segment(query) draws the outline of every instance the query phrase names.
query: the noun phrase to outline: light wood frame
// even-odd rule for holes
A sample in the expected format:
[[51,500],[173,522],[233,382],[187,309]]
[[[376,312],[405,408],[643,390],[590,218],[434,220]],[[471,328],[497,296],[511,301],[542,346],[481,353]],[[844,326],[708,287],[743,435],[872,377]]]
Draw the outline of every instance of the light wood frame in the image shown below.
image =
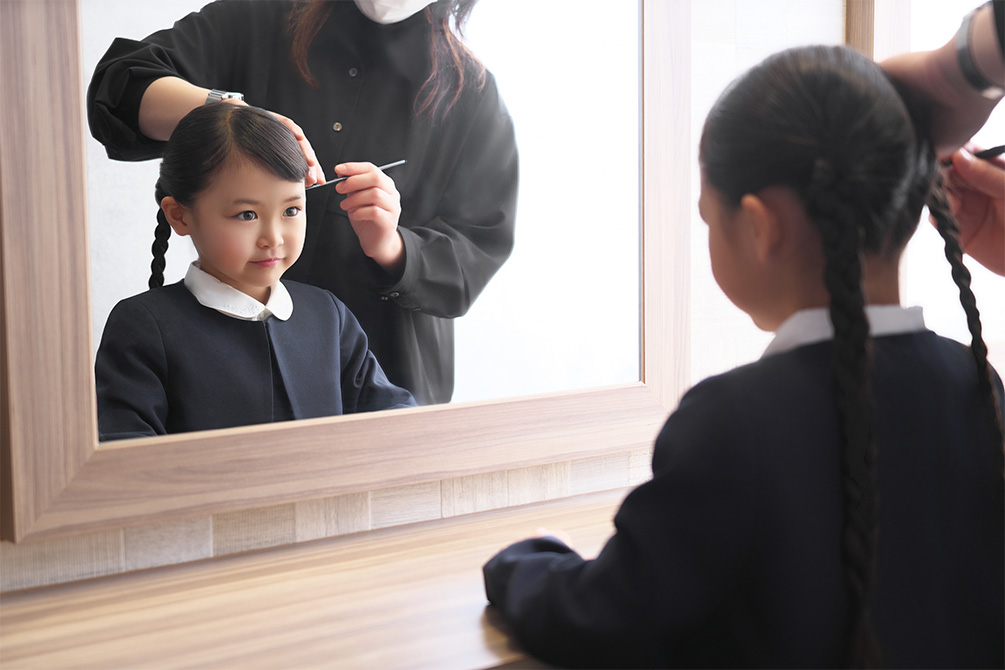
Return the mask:
[[641,380],[637,383],[529,397],[238,428],[97,444],[91,353],[84,144],[78,0],[3,0],[0,4],[0,90],[6,91],[0,110],[0,341],[0,452],[3,540],[23,541],[327,497],[352,492],[568,460],[647,447],[689,379],[689,372],[690,0],[646,0],[642,7],[642,315]]

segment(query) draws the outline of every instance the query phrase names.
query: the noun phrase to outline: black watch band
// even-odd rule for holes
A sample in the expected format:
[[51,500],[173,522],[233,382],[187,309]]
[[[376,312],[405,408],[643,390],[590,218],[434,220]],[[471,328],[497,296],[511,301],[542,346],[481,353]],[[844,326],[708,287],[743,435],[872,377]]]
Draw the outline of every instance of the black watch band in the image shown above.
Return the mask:
[[956,35],[955,48],[958,62],[962,73],[967,82],[985,98],[996,100],[1005,96],[1005,88],[987,80],[977,67],[973,59],[971,49],[971,26],[974,15],[983,7],[979,7],[965,16]]

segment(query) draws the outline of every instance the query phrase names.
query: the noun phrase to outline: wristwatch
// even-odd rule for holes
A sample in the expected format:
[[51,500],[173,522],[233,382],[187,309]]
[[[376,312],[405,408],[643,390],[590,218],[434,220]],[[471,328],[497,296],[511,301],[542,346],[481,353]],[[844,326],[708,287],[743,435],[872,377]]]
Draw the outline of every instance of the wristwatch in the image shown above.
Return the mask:
[[984,7],[982,6],[972,11],[965,16],[959,29],[956,34],[955,49],[959,66],[966,81],[985,98],[996,100],[1005,96],[1005,89],[999,84],[989,81],[980,71],[973,60],[971,48],[971,24],[975,13]]
[[205,104],[210,104],[222,101],[222,100],[229,99],[244,100],[244,94],[237,92],[230,92],[216,89],[212,89],[208,95]]

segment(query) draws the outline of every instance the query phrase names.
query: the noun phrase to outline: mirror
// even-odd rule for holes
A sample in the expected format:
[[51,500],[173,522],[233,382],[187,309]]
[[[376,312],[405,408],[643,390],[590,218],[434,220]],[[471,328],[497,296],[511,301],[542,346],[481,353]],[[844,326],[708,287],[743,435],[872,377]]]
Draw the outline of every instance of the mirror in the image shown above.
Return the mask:
[[97,448],[91,352],[82,80],[78,0],[8,0],[0,4],[0,87],[19,93],[0,106],[0,268],[3,290],[0,410],[2,414],[3,538],[16,541],[238,510],[648,447],[688,378],[688,230],[682,225],[689,213],[689,152],[690,1],[647,2],[642,5],[642,195],[641,380],[597,388],[540,395],[124,441]]
[[[466,41],[495,77],[516,126],[521,178],[514,252],[465,316],[456,319],[455,402],[511,397],[629,382],[639,379],[639,300],[640,76],[638,4],[628,3],[617,12],[606,11],[602,0],[484,1],[475,6],[465,32]],[[103,147],[88,134],[86,139],[92,294],[92,337],[96,348],[108,313],[118,300],[146,290],[156,204],[152,196],[159,160],[127,163],[108,160]],[[85,91],[96,64],[116,36],[141,39],[205,5],[208,0],[171,0],[144,7],[127,0],[81,3],[83,82]],[[180,280],[195,254],[189,240],[172,236],[165,284]],[[545,64],[537,49],[513,49],[514,34],[527,44],[551,44]]]

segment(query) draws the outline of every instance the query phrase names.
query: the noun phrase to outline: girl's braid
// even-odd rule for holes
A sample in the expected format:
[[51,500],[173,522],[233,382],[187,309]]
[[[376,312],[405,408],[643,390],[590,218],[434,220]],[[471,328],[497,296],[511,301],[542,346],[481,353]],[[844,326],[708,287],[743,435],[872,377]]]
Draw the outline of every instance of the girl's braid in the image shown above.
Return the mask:
[[824,280],[830,295],[830,316],[834,329],[832,374],[843,443],[841,456],[844,517],[842,536],[843,561],[850,602],[847,654],[850,667],[878,666],[880,653],[871,617],[871,604],[875,578],[878,517],[878,494],[876,480],[876,446],[874,436],[874,406],[871,387],[871,356],[868,324],[862,287],[861,236],[851,204],[854,193],[843,193],[831,167],[825,160],[817,160],[806,201],[811,216],[820,231],[825,259]]
[[157,288],[163,286],[164,282],[165,257],[169,244],[169,238],[172,230],[162,209],[158,209],[157,216],[157,223],[154,233],[154,241],[151,247],[153,258],[151,262],[151,274],[148,284],[149,288]]
[[[977,371],[978,386],[993,426],[993,433],[997,440],[997,451],[1001,452],[1005,447],[1003,436],[1003,421],[995,388],[992,382],[992,370],[987,359],[988,350],[982,336],[982,327],[975,297],[971,288],[971,274],[963,263],[958,224],[951,212],[943,187],[941,171],[937,176],[927,202],[929,210],[936,222],[936,226],[945,243],[945,255],[951,266],[953,279],[957,286],[971,336],[971,351]],[[1005,463],[1001,469],[1005,473]]]

